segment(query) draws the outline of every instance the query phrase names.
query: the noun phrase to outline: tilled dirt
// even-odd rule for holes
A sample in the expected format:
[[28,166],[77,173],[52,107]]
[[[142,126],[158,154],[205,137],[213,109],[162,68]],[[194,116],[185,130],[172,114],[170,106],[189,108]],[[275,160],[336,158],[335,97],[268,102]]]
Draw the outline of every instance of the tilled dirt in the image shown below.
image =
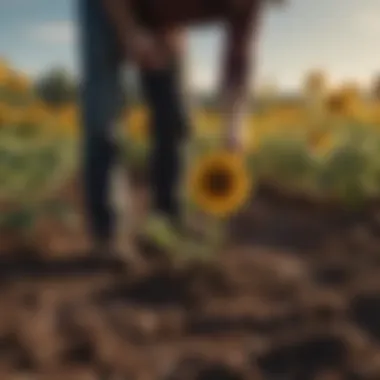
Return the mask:
[[[265,189],[257,195],[250,207],[230,222],[230,243],[214,260],[179,268],[148,262],[120,270],[96,271],[67,276],[13,276],[10,268],[6,276],[0,269],[0,379],[71,380],[113,379],[154,380],[380,380],[380,237],[378,212],[375,208],[353,213],[328,205],[318,205],[295,198],[290,199]],[[42,256],[46,258],[51,254],[45,251]]]

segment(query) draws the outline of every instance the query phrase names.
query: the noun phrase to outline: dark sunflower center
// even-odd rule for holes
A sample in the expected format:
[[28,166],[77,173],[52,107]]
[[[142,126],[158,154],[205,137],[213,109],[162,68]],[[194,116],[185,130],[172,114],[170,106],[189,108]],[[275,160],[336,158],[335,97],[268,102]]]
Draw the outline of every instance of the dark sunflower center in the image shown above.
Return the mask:
[[205,176],[204,185],[205,190],[211,195],[218,197],[222,197],[230,192],[233,185],[233,179],[230,173],[224,169],[220,168],[221,169],[214,169]]
[[347,101],[344,97],[340,96],[333,96],[329,99],[328,103],[328,107],[330,110],[331,111],[337,113],[344,112],[347,107]]

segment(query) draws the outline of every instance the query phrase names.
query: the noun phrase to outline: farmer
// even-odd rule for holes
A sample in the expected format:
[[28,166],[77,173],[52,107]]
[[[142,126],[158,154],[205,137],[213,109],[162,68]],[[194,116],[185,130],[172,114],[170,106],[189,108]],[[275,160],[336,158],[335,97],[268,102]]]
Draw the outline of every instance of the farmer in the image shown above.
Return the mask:
[[219,21],[223,22],[227,33],[225,43],[220,99],[227,146],[231,149],[240,149],[237,137],[246,96],[249,70],[252,66],[250,48],[256,40],[259,17],[263,0],[80,0],[79,22],[83,68],[82,89],[82,111],[84,130],[84,182],[87,213],[94,246],[100,252],[110,254],[115,240],[115,226],[109,200],[110,175],[116,152],[111,132],[121,110],[121,69],[126,61],[136,64],[138,68],[143,92],[152,115],[152,150],[150,162],[153,213],[169,228],[180,226],[180,209],[176,191],[181,171],[180,148],[188,130],[188,121],[184,105],[181,84],[181,65],[184,46],[184,28]]

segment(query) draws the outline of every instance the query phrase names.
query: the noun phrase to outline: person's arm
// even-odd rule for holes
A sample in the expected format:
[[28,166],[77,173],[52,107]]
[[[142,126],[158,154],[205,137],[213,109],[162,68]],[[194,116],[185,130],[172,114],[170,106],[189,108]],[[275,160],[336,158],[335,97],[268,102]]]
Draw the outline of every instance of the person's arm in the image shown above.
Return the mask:
[[139,65],[145,67],[153,68],[162,66],[164,64],[165,60],[162,49],[160,50],[154,37],[154,36],[149,33],[139,24],[134,16],[130,0],[103,0],[103,4],[105,11],[109,17],[111,24],[114,29],[124,55]]
[[103,0],[103,4],[105,11],[106,11],[117,34],[118,39],[124,44],[126,38],[132,33],[135,33],[138,28],[138,25],[132,11],[130,1],[128,0]]
[[249,87],[250,75],[254,70],[253,66],[255,57],[255,50],[252,58],[252,48],[256,49],[261,11],[261,1],[252,1],[252,5],[248,11],[244,12],[232,14],[227,25],[227,35],[226,48],[223,65],[221,89],[221,96],[223,119],[228,145],[233,145],[232,148],[238,147],[241,136],[241,130],[245,108],[247,104],[247,99]]

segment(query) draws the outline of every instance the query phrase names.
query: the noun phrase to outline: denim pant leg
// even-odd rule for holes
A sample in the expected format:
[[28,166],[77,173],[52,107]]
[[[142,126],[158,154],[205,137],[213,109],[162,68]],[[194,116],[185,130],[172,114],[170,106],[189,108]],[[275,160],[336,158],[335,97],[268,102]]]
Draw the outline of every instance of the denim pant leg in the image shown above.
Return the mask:
[[117,58],[116,40],[102,7],[101,0],[79,0],[79,27],[81,42],[80,50],[82,65],[82,84],[81,101],[83,132],[83,171],[85,205],[90,231],[95,239],[109,239],[113,232],[113,219],[109,201],[110,173],[116,152],[113,139],[113,129],[121,110],[122,103],[119,73],[119,62]]
[[180,179],[182,166],[181,157],[182,141],[186,138],[189,131],[188,125],[189,121],[187,116],[182,89],[181,76],[181,71],[179,65],[174,64],[167,68],[160,70],[142,70],[141,75],[141,80],[143,92],[151,112],[151,124],[152,148],[150,160],[150,175],[152,194],[153,208],[158,211],[175,218],[179,217],[180,211],[180,206],[178,192],[178,183]]

